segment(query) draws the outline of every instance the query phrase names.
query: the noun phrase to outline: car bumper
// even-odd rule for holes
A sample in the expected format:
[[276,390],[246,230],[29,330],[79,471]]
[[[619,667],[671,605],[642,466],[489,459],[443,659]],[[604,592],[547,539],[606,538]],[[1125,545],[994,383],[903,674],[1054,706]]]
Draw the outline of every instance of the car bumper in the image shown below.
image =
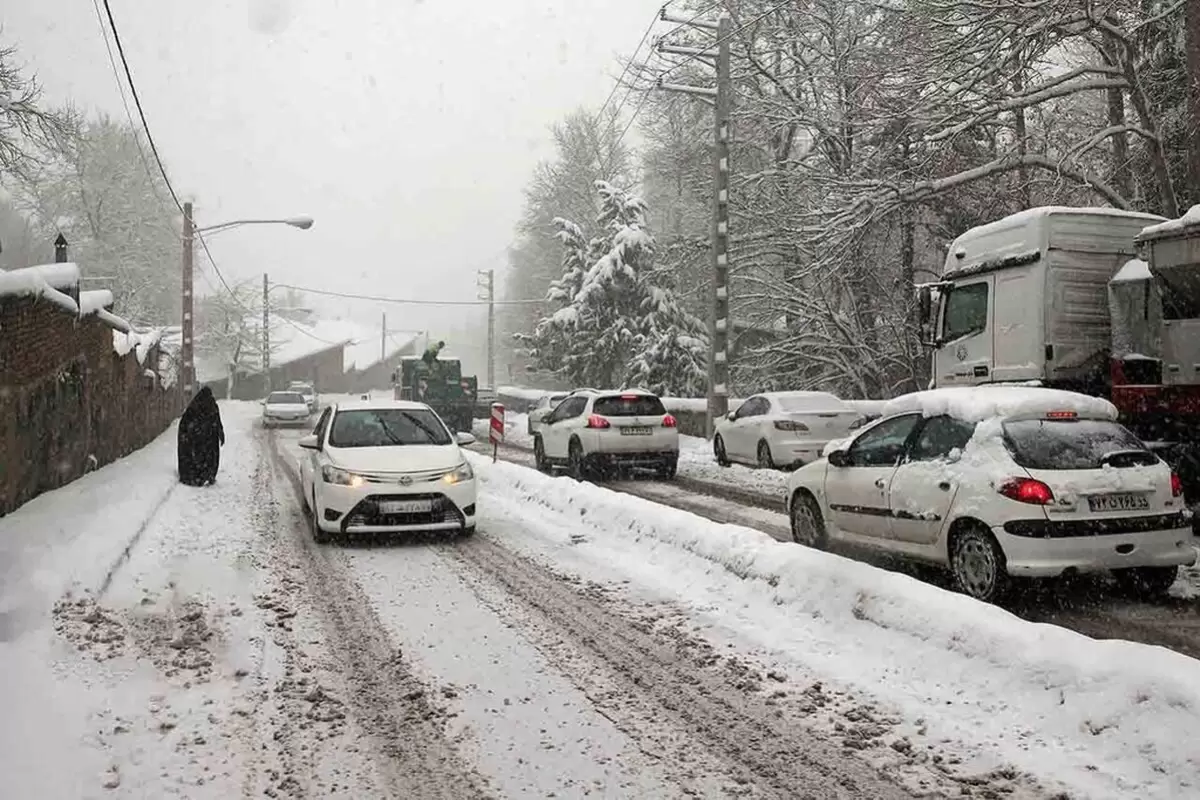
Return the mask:
[[1068,572],[1094,572],[1135,567],[1166,567],[1195,564],[1197,560],[1197,541],[1191,532],[1191,519],[1179,523],[1187,527],[1169,527],[1136,532],[1041,538],[1012,534],[1000,526],[992,529],[1005,554],[1009,575],[1024,577],[1056,577]]
[[807,464],[820,458],[828,440],[783,440],[783,441],[769,441],[773,461],[779,465]]
[[660,451],[632,452],[602,452],[590,454],[587,457],[589,464],[596,467],[634,467],[638,466],[655,467],[670,463],[678,463],[678,450],[662,450]]
[[[323,483],[315,512],[318,525],[323,531],[348,534],[432,531],[457,531],[471,528],[475,526],[477,490],[476,480],[472,479],[455,484],[427,483],[406,487],[391,485],[368,484],[361,487],[352,487]],[[379,506],[382,501],[431,500],[431,512],[384,514]]]
[[672,429],[660,428],[647,435],[635,435],[621,434],[615,429],[600,431],[587,431],[581,438],[586,452],[601,457],[624,458],[636,458],[645,456],[660,459],[665,455],[677,456],[679,449],[678,433]]
[[286,417],[276,416],[263,416],[263,424],[269,426],[305,426],[312,417],[307,416],[290,416]]

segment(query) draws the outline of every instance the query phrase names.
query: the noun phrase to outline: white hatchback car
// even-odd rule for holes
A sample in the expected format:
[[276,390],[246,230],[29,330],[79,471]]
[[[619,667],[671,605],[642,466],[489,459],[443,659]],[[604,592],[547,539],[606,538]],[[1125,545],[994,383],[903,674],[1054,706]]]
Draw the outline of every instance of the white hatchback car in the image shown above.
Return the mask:
[[460,448],[476,441],[470,433],[452,434],[438,415],[426,404],[404,401],[381,400],[337,403],[325,408],[312,434],[300,440],[300,471],[304,505],[310,512],[314,538],[323,543],[336,534],[421,531],[458,531],[470,536],[475,530],[477,487],[474,473]]
[[270,427],[284,425],[302,425],[307,423],[311,416],[310,407],[306,400],[300,393],[293,391],[279,391],[270,393],[263,403],[262,423],[264,427]]
[[544,419],[568,394],[564,392],[543,395],[527,415],[527,433],[531,437],[538,433],[541,428]]
[[1147,594],[1163,593],[1175,580],[1179,566],[1196,563],[1190,513],[1184,505],[1181,483],[1168,466],[1116,421],[1118,412],[1108,401],[1064,391],[1008,385],[921,391],[890,401],[883,417],[849,439],[829,445],[826,458],[797,470],[789,480],[787,503],[794,539],[819,548],[831,541],[870,547],[949,567],[961,591],[987,602],[1002,597],[1012,577],[1054,577],[1069,573],[1111,570],[1119,581]]
[[655,469],[661,478],[674,478],[679,456],[679,438],[676,419],[666,411],[661,400],[654,394],[638,390],[625,390],[614,392],[598,392],[587,390],[572,393],[544,418],[542,430],[533,438],[537,467],[545,472],[556,466],[565,466],[573,477],[582,480],[605,468],[624,466]]
[[713,441],[715,460],[722,466],[737,462],[768,468],[796,466],[816,460],[829,441],[845,437],[862,417],[858,412],[833,394],[814,391],[789,391],[758,394],[749,398],[717,424]]

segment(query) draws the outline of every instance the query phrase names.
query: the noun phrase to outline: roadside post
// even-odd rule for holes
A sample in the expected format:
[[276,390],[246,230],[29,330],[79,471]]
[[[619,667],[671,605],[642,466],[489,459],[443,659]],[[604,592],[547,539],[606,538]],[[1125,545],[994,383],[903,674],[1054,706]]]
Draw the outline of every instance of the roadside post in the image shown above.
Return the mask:
[[489,439],[493,446],[493,462],[495,463],[498,457],[498,447],[504,438],[505,422],[505,408],[503,404],[499,403],[492,403],[491,408]]

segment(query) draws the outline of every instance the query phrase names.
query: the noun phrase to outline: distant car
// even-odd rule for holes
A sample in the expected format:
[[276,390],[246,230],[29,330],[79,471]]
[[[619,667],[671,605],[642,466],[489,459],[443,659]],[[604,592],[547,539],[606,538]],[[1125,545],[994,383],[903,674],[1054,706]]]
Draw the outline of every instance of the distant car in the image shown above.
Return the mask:
[[288,425],[297,426],[306,424],[311,416],[311,410],[306,400],[301,394],[291,391],[271,392],[263,402],[262,422],[265,427]]
[[319,401],[314,387],[311,383],[301,382],[293,382],[288,386],[289,391],[294,391],[299,393],[304,396],[306,402],[309,406],[311,412],[315,413],[319,408]]
[[543,395],[529,412],[527,416],[527,433],[531,436],[535,435],[541,428],[543,419],[563,400],[567,397],[567,393],[553,393]]
[[846,440],[832,444],[827,457],[799,469],[789,479],[787,505],[794,540],[818,548],[834,541],[865,546],[948,567],[961,591],[985,602],[1002,598],[1013,577],[1054,577],[1069,573],[1111,570],[1118,581],[1141,593],[1164,594],[1176,579],[1179,565],[1193,565],[1197,558],[1179,476],[1118,422],[1116,408],[1106,401],[1069,392],[1041,388],[994,386],[921,391],[888,402],[882,418]]
[[456,531],[468,536],[475,532],[477,487],[474,473],[460,448],[476,441],[470,433],[453,434],[435,412],[423,403],[389,400],[338,402],[325,408],[312,434],[300,440],[300,472],[304,506],[310,511],[313,536],[319,542],[329,541],[333,536],[375,532]]
[[737,462],[768,468],[789,468],[817,460],[827,442],[846,436],[861,419],[860,413],[831,393],[813,391],[765,393],[752,396],[717,424],[713,441],[714,455],[720,465]]
[[557,466],[565,467],[574,478],[583,480],[606,468],[622,466],[654,469],[662,478],[673,478],[676,474],[679,455],[679,438],[676,419],[666,411],[661,400],[652,393],[639,391],[599,392],[585,390],[572,393],[543,418],[541,430],[534,437],[535,458],[538,468],[547,471]]

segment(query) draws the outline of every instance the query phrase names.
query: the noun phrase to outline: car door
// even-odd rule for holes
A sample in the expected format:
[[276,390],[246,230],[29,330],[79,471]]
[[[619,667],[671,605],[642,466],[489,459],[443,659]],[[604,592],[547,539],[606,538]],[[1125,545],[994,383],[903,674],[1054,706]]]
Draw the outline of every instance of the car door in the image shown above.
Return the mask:
[[757,459],[757,427],[769,406],[765,398],[758,396],[747,399],[739,408],[735,417],[730,426],[730,440],[726,441],[726,454],[735,460],[756,463]]
[[587,403],[587,397],[576,396],[568,398],[561,403],[544,418],[541,433],[544,451],[548,457],[557,460],[563,460],[567,458],[570,434],[570,427],[569,420],[576,418],[582,413]]
[[[312,489],[315,479],[315,473],[319,470],[318,461],[320,451],[302,449],[300,457],[301,486],[307,497],[312,497]],[[323,444],[328,424],[332,411],[332,407],[327,407],[322,413],[312,433],[316,437],[319,444]]]
[[970,385],[992,382],[994,361],[993,341],[995,327],[992,323],[994,318],[995,276],[986,276],[973,281],[955,285],[943,301],[938,350],[935,354],[936,379],[939,386]]
[[907,454],[891,479],[888,491],[892,537],[899,541],[917,544],[930,544],[936,541],[945,525],[963,474],[956,466],[959,457],[974,433],[975,425],[947,416],[937,416],[925,420],[912,438]]
[[891,534],[889,520],[888,489],[899,462],[906,452],[907,444],[922,417],[918,412],[885,419],[856,437],[847,450],[844,466],[829,465],[826,474],[826,500],[834,525],[844,533],[875,539],[887,539]]

